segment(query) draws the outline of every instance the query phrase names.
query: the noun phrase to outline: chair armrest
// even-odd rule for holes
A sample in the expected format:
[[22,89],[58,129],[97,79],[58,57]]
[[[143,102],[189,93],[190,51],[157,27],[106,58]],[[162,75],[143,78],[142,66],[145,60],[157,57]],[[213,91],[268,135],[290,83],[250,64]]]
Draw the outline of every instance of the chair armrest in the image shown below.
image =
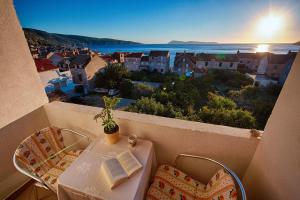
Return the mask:
[[14,152],[13,159],[13,163],[15,167],[18,171],[26,176],[27,176],[33,179],[39,183],[40,185],[41,183],[41,186],[47,189],[49,189],[47,185],[46,185],[42,179],[37,176],[33,175],[33,174],[28,172],[28,171],[23,169],[23,168],[19,166],[16,156],[16,155]]
[[175,168],[177,163],[178,158],[183,157],[198,159],[205,160],[216,164],[220,166],[227,172],[232,176],[238,185],[242,196],[242,200],[247,200],[246,193],[241,181],[235,173],[229,168],[225,165],[220,162],[217,161],[207,157],[194,155],[188,154],[178,154],[175,159],[174,164]]
[[65,128],[59,129],[62,131],[67,131],[73,133],[82,137],[88,138],[87,139],[89,143],[90,141],[90,137],[88,136],[73,130]]

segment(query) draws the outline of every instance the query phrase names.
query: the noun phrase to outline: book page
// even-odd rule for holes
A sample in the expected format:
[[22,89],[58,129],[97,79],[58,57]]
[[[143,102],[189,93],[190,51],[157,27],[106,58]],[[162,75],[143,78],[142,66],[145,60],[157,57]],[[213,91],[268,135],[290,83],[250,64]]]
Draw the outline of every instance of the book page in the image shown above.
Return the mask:
[[128,175],[127,174],[118,160],[114,158],[110,158],[112,159],[105,160],[102,165],[103,170],[106,177],[109,183],[110,187],[111,189],[124,179],[128,177]]
[[141,164],[136,158],[130,151],[126,151],[117,156],[117,158],[120,162],[120,163],[128,175],[129,176],[130,176],[135,172],[141,168],[142,168],[142,166]]

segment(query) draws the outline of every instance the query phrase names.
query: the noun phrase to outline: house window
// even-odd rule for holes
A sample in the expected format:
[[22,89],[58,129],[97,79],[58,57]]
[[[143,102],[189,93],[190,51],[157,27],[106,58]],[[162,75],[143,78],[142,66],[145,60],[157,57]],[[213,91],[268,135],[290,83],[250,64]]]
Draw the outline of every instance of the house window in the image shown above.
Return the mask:
[[205,62],[205,66],[208,66],[208,62]]
[[183,62],[185,62],[185,58],[183,58]]
[[162,69],[160,71],[162,74],[164,70]]
[[82,79],[82,75],[80,74],[78,74],[78,78],[80,82],[84,81]]
[[189,64],[186,64],[186,68],[190,67],[189,66]]
[[248,59],[247,63],[249,64],[250,62]]
[[220,68],[222,66],[222,62],[220,62],[219,65]]
[[230,67],[233,67],[233,63],[230,63]]

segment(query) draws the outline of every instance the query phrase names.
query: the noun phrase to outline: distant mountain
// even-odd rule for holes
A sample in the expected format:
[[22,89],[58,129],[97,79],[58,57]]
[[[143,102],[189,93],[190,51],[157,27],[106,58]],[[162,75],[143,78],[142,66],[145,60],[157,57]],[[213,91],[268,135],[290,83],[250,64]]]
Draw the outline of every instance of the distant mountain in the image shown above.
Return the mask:
[[169,44],[217,44],[217,42],[206,42],[192,41],[179,41],[173,40],[168,43]]
[[76,46],[97,45],[115,45],[126,44],[124,45],[131,44],[138,44],[140,43],[129,41],[121,40],[106,38],[98,38],[90,37],[75,35],[68,35],[64,34],[50,33],[43,31],[35,29],[27,28],[23,28],[24,33],[27,40],[30,45],[36,45],[40,44],[45,45],[67,45],[72,46],[76,45]]
[[300,45],[300,41],[299,41],[295,43],[293,44],[295,45]]

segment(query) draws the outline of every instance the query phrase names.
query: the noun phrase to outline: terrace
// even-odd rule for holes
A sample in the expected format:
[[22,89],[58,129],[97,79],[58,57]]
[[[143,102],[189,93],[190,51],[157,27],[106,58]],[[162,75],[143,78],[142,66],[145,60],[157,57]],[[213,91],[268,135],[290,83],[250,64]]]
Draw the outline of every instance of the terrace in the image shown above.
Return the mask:
[[[300,175],[300,141],[300,112],[299,105],[300,95],[298,86],[300,82],[300,52],[298,54],[288,78],[277,101],[272,114],[269,119],[261,139],[251,136],[250,130],[154,116],[120,111],[115,111],[115,116],[119,124],[122,135],[135,134],[140,138],[148,140],[153,143],[158,166],[165,163],[172,164],[177,154],[184,153],[207,156],[225,164],[233,170],[242,181],[249,199],[296,199],[300,197],[299,185]],[[1,29],[0,42],[0,64],[1,68],[0,83],[1,93],[0,100],[1,104],[0,133],[1,138],[0,143],[1,150],[0,157],[1,162],[0,175],[0,199],[8,197],[28,182],[29,178],[16,171],[12,161],[13,154],[21,141],[36,131],[51,125],[71,129],[85,134],[94,139],[103,135],[103,129],[93,119],[94,115],[100,112],[101,108],[92,107],[60,102],[53,102],[49,103],[38,75],[16,15],[11,1],[1,1],[0,14],[0,25]],[[186,160],[181,168],[195,179],[207,181],[217,169],[203,163]],[[20,199],[29,199],[29,196],[20,195]],[[32,190],[31,186],[26,190]]]

